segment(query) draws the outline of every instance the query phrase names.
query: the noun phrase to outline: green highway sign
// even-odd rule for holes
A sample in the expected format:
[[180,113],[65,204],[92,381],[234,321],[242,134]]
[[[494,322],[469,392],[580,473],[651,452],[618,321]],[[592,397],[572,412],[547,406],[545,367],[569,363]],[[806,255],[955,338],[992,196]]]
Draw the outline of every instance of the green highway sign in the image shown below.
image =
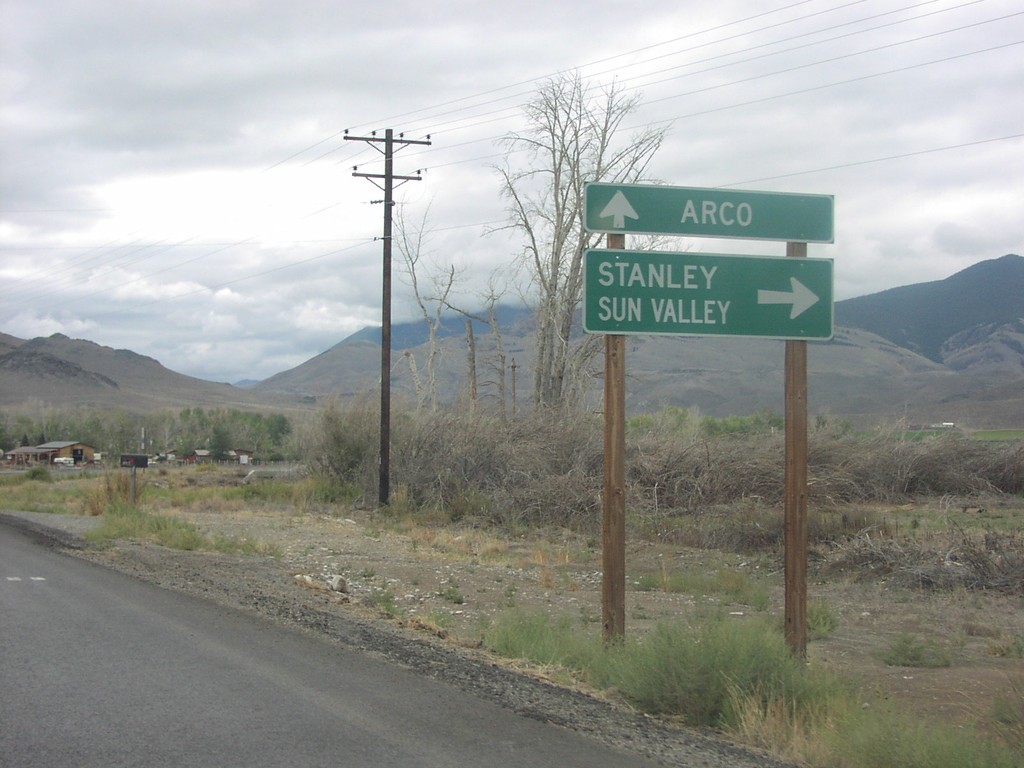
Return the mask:
[[589,333],[618,334],[716,335],[796,339],[830,339],[833,334],[833,262],[829,259],[796,258],[595,249],[584,254],[584,330]]
[[612,184],[591,182],[584,186],[585,227],[589,232],[656,234],[802,242],[830,243],[834,241],[834,196],[649,185]]

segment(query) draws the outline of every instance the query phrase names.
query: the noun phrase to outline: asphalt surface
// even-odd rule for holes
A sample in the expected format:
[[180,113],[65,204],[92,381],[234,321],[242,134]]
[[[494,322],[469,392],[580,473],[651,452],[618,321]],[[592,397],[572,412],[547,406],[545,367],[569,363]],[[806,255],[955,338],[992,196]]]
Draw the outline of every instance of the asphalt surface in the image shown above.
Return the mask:
[[58,551],[27,533],[0,523],[0,765],[14,768],[163,766],[481,766],[585,766],[589,768],[656,765],[635,755],[618,751],[572,731],[520,715],[439,680],[303,632],[176,591],[167,590]]

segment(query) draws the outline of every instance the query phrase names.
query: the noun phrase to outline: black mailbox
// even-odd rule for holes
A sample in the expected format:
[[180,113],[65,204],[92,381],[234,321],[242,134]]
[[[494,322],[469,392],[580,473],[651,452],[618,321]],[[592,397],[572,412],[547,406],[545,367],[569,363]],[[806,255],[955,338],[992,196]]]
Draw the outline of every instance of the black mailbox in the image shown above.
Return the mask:
[[120,467],[148,468],[148,455],[144,454],[122,454],[120,457]]

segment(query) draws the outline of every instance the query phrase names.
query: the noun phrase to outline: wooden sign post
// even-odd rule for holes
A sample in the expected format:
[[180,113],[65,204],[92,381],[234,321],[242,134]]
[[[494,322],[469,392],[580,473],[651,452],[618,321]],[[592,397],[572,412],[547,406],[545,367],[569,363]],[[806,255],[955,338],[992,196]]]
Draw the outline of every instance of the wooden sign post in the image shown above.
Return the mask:
[[[832,261],[807,259],[807,242],[832,243],[834,236],[832,196],[647,185],[589,183],[585,187],[585,230],[607,233],[606,248],[584,254],[583,327],[587,333],[605,333],[605,467],[603,497],[603,617],[605,642],[623,638],[625,617],[625,334],[728,335],[785,339],[785,637],[794,655],[807,656],[807,493],[808,471],[807,410],[807,339],[833,337]],[[786,241],[786,259],[679,253],[625,251],[626,232],[742,239]]]
[[[618,334],[605,335],[605,384],[603,519],[603,564],[602,603],[603,635],[606,643],[622,640],[625,631],[625,336]],[[607,249],[625,249],[625,234],[607,234],[606,241]]]
[[[785,507],[784,518],[785,558],[784,569],[785,593],[785,636],[791,651],[801,658],[806,657],[807,643],[807,557],[808,543],[807,510],[808,452],[807,421],[807,340],[787,340],[785,350]],[[807,253],[807,243],[788,242],[786,257],[805,258]]]

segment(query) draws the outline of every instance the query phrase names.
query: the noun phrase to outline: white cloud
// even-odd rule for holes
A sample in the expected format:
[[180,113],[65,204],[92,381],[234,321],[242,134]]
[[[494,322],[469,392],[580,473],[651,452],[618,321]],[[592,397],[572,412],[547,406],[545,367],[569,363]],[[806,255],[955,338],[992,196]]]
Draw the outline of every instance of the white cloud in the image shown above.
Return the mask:
[[[946,276],[979,261],[1024,250],[1024,191],[1017,172],[1024,162],[1024,113],[1023,16],[1014,0],[993,0],[968,6],[944,1],[902,10],[876,0],[830,8],[798,3],[779,10],[751,0],[686,4],[657,0],[623,13],[621,3],[450,3],[443,15],[431,6],[399,0],[385,5],[313,2],[228,4],[63,0],[5,0],[0,35],[0,269],[5,283],[0,330],[23,337],[62,332],[152,355],[172,369],[221,380],[265,377],[321,352],[363,325],[380,322],[381,191],[351,174],[351,165],[380,169],[380,153],[364,144],[341,140],[342,128],[359,134],[388,127],[434,137],[432,147],[404,149],[396,155],[396,171],[428,170],[397,193],[414,219],[430,204],[433,259],[460,268],[457,296],[471,302],[496,269],[508,269],[520,246],[505,234],[483,236],[487,223],[505,220],[492,165],[502,154],[494,139],[521,125],[520,105],[532,94],[532,79],[577,66],[596,82],[640,87],[645,97],[632,125],[671,123],[671,132],[650,173],[670,184],[829,193],[836,196],[836,244],[811,247],[811,255],[835,258],[838,299]],[[780,253],[779,245],[683,240],[679,249]],[[396,282],[395,318],[415,317],[409,290]]]
[[49,314],[44,314],[27,311],[13,316],[5,325],[5,332],[21,338],[33,338],[52,335],[59,333],[72,337],[91,332],[95,328],[95,324],[73,318],[59,318]]

